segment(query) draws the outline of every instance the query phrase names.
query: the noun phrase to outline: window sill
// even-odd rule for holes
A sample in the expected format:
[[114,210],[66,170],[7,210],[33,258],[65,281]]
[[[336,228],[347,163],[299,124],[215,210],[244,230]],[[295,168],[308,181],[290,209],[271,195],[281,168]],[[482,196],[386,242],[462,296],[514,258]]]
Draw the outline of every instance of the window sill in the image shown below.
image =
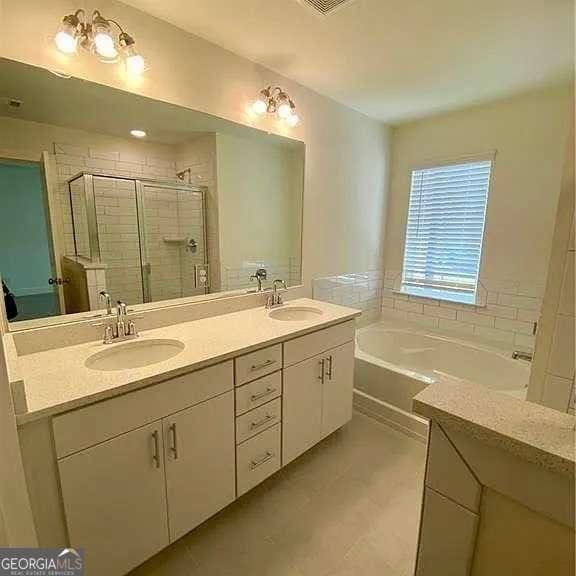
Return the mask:
[[484,307],[486,303],[480,296],[478,292],[474,294],[461,294],[450,291],[438,289],[412,287],[403,287],[393,291],[394,293],[407,296],[412,296],[425,299],[442,301],[473,307]]

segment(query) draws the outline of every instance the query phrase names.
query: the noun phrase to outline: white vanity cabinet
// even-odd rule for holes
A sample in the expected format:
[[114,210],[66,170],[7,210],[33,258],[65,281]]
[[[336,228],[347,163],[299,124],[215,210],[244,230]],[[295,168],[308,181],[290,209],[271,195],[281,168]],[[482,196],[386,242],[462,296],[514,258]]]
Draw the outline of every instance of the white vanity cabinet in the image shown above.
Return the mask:
[[349,320],[302,336],[259,348],[229,360],[158,383],[55,416],[52,420],[52,432],[69,546],[85,549],[88,576],[121,576],[193,529],[350,420],[352,412],[354,345],[355,321]]
[[230,392],[182,411],[163,419],[167,499],[170,540],[175,541],[233,501],[235,497],[234,408],[234,392]]
[[169,544],[169,538],[166,508],[166,489],[162,448],[162,421],[157,421],[67,457],[59,461],[61,487],[71,546],[84,548],[89,575],[119,575],[125,573]]
[[354,321],[345,323],[289,341],[284,346],[283,429],[283,464],[290,462],[351,419],[353,398],[354,334]]

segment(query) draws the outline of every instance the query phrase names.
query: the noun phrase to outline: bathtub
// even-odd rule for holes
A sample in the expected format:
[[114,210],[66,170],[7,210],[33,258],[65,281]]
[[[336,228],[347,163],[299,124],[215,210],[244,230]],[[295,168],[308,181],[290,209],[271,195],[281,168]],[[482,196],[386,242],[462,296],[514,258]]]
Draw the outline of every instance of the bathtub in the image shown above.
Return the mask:
[[512,359],[510,351],[474,343],[413,327],[396,325],[381,321],[359,329],[356,334],[355,382],[354,399],[356,408],[414,436],[425,437],[427,430],[427,422],[412,413],[412,398],[429,385],[444,381],[469,381],[525,400],[530,371],[530,363]]

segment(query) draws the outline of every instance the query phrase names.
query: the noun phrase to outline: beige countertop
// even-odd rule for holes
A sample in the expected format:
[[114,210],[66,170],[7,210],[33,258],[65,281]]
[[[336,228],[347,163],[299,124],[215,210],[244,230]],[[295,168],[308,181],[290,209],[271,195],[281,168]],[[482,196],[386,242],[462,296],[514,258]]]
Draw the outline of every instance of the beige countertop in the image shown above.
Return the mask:
[[310,306],[322,309],[322,315],[309,320],[297,321],[282,321],[268,318],[268,310],[260,307],[142,332],[139,339],[178,339],[185,345],[184,350],[175,357],[149,366],[110,372],[92,370],[85,366],[85,361],[94,353],[123,343],[105,345],[100,341],[65,347],[17,357],[13,351],[9,355],[11,380],[15,398],[17,422],[21,424],[83,406],[152,384],[247,353],[255,349],[283,341],[360,316],[360,311],[310,299],[299,299],[287,303],[285,307]]
[[455,383],[440,383],[429,386],[415,397],[413,402],[414,412],[446,426],[452,427],[477,439],[507,451],[523,459],[558,473],[574,477],[575,473],[575,445],[574,416],[547,408],[543,406],[511,397],[473,384],[459,382]]

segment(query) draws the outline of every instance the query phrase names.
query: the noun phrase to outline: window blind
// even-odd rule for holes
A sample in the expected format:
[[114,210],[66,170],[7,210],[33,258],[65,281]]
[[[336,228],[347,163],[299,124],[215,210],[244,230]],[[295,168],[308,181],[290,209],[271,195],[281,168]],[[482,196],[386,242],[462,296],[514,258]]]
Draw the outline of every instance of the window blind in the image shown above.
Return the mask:
[[403,268],[403,287],[410,287],[475,294],[477,285],[483,239],[486,209],[492,164],[492,160],[481,160],[437,166],[414,170],[412,174]]

